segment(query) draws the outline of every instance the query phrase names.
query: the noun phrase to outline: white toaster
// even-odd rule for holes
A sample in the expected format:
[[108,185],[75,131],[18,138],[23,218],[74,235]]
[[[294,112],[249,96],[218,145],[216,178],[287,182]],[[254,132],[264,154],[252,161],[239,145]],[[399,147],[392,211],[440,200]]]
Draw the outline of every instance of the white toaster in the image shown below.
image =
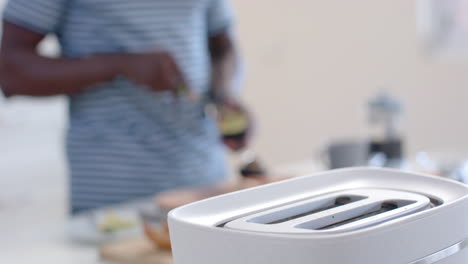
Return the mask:
[[364,264],[468,264],[468,186],[441,178],[397,171],[378,169],[346,169],[321,173],[215,197],[175,209],[169,215],[170,232],[175,264]]

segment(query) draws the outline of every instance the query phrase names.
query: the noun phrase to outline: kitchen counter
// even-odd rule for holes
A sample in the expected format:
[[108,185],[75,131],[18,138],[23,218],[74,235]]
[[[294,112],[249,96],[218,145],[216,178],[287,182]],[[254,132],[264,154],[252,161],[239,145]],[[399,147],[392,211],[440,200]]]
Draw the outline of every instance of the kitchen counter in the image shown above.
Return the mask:
[[35,101],[17,100],[6,105],[1,105],[0,118],[0,175],[0,244],[0,263],[16,263],[20,264],[41,263],[98,263],[97,254],[95,248],[73,245],[67,242],[65,234],[66,216],[66,168],[62,148],[64,110],[65,106],[63,101],[58,98]]
[[[53,99],[47,102],[48,110],[44,112],[44,102],[39,103],[41,111],[36,111],[34,103],[28,102],[24,105],[19,103],[18,108],[14,105],[2,109],[0,113],[0,155],[0,185],[2,189],[0,196],[0,263],[29,264],[33,263],[64,264],[75,263],[80,264],[101,263],[95,247],[74,244],[67,240],[66,231],[67,220],[66,208],[67,192],[65,188],[67,177],[63,176],[67,174],[62,148],[63,128],[64,124],[60,120],[66,119],[59,115],[65,106],[61,100]],[[284,174],[301,174],[316,169],[315,163],[311,161],[306,161],[279,167],[275,171]],[[22,117],[17,119],[11,117]]]
[[[64,191],[62,191],[64,184],[64,178],[52,173],[41,175],[41,180],[28,183],[24,190],[29,189],[36,189],[32,196],[28,196],[19,194],[8,201],[9,203],[0,207],[0,232],[1,236],[0,243],[0,263],[14,263],[18,264],[43,263],[59,263],[63,264],[74,263],[80,264],[87,263],[102,263],[99,258],[96,248],[92,246],[80,245],[67,241],[66,228],[67,223],[65,206],[66,196]],[[304,164],[311,164],[313,163],[301,162],[297,169],[301,170],[305,169]],[[280,170],[286,172],[289,168],[295,169],[288,165]]]

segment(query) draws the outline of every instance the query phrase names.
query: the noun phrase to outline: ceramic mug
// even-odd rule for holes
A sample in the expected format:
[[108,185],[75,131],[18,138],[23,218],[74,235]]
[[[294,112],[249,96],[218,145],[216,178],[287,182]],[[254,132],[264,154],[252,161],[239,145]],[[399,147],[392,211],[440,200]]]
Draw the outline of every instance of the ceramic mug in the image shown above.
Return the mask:
[[364,166],[368,165],[369,147],[369,143],[365,141],[353,141],[342,141],[330,142],[323,148],[322,153],[322,159],[327,166],[331,169],[336,169],[349,167]]

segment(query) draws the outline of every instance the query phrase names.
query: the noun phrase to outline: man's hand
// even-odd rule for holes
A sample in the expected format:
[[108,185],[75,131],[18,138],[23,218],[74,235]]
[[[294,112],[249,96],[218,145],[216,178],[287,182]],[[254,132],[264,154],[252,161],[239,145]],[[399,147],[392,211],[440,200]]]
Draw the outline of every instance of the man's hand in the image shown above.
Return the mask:
[[169,53],[163,52],[154,52],[156,53],[151,53],[129,54],[124,56],[123,65],[123,75],[140,85],[146,86],[153,91],[157,92],[166,91],[171,91],[177,94],[187,89],[187,85],[185,81],[182,73],[174,58]]
[[[227,147],[234,151],[239,151],[247,147],[250,138],[252,134],[253,122],[250,114],[246,109],[246,107],[236,100],[234,95],[237,88],[233,87],[238,69],[237,52],[231,36],[228,31],[225,31],[209,37],[209,48],[212,64],[212,81],[211,98],[218,107],[219,120],[224,143]],[[238,133],[241,126],[245,126],[242,132]]]
[[28,29],[4,21],[2,41],[0,52],[0,85],[6,96],[20,95],[45,96],[79,93],[97,84],[114,80],[117,76],[123,76],[154,91],[160,91],[189,92],[181,72],[174,59],[168,53],[162,52],[135,54],[106,54],[96,55],[84,58],[46,58],[37,54],[37,46],[45,36]]
[[[235,100],[229,100],[218,106],[218,118],[221,125],[221,131],[223,135],[223,142],[230,150],[235,151],[239,151],[246,148],[250,142],[254,129],[254,124],[252,116],[243,104]],[[223,122],[227,122],[223,126]]]

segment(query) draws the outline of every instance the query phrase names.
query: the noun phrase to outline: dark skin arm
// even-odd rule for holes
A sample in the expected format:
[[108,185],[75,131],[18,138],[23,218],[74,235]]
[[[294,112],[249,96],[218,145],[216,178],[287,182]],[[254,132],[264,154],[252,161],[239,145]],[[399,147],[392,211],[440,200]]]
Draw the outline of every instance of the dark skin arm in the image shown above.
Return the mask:
[[231,87],[235,76],[237,65],[237,56],[235,47],[232,39],[227,32],[223,32],[215,35],[209,38],[209,48],[212,64],[212,92],[215,100],[220,102],[233,100],[233,91],[234,87]]
[[170,55],[164,52],[137,54],[118,54],[98,55],[85,58],[74,59],[66,58],[46,58],[37,54],[36,47],[46,36],[15,25],[8,22],[3,22],[3,35],[0,54],[0,86],[7,97],[15,95],[46,96],[78,93],[96,84],[109,81],[119,76],[124,76],[137,83],[156,91],[176,90],[183,82],[183,77],[177,65]]
[[[218,107],[220,118],[223,118],[223,110],[243,112],[250,120],[251,116],[243,105],[238,100],[234,94],[235,93],[233,85],[238,64],[237,57],[237,52],[231,37],[226,31],[209,38],[209,48],[211,56],[212,66],[212,95],[215,101],[219,105]],[[250,121],[249,131],[246,132],[246,136],[241,140],[224,139],[224,144],[234,151],[238,151],[246,147],[252,131],[252,121]]]

